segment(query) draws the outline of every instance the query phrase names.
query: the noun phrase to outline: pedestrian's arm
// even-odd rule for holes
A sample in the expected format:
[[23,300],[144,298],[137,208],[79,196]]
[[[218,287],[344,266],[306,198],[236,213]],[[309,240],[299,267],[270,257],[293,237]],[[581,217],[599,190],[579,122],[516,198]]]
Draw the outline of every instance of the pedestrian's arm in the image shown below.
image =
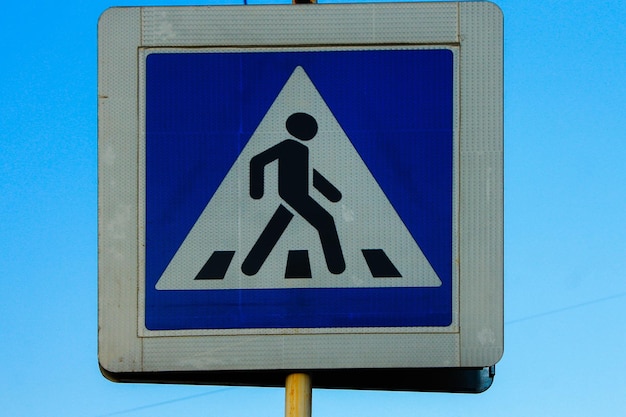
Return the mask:
[[253,157],[250,162],[250,196],[254,199],[259,199],[263,197],[264,193],[264,166],[276,159],[277,157],[274,146]]
[[321,174],[317,170],[313,169],[313,186],[325,196],[329,201],[333,202],[337,202],[341,200],[342,196],[341,192]]

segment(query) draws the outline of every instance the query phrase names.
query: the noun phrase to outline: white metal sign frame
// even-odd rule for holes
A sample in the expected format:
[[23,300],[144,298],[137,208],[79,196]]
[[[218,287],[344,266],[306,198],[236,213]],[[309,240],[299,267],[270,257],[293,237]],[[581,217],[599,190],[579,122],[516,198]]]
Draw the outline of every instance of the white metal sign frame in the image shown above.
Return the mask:
[[[448,369],[481,369],[494,365],[503,353],[503,107],[502,14],[492,3],[420,3],[286,6],[171,7],[113,8],[102,14],[99,24],[98,88],[99,148],[99,362],[104,374],[115,380],[173,381],[273,385],[272,376],[293,370],[317,371],[317,385],[363,388],[403,388],[390,382],[372,382],[365,378],[346,379],[344,370],[379,370],[383,379],[387,370]],[[146,180],[145,169],[146,57],[153,53],[193,53],[199,51],[275,51],[279,48],[287,51],[411,50],[446,49],[454,56],[453,169],[451,319],[443,326],[377,326],[286,328],[154,329],[146,326],[145,216]],[[438,387],[415,384],[404,388],[434,390]],[[331,384],[325,376],[344,381]],[[473,390],[448,388],[442,390]]]

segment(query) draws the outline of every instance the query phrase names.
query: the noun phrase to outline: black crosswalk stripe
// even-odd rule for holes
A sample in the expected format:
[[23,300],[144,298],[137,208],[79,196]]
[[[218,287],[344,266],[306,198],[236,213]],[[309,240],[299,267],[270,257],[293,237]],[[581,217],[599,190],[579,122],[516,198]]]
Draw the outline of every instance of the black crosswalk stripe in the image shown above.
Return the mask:
[[[398,278],[403,276],[401,274],[386,254],[383,249],[363,249],[362,253],[365,260],[371,273],[373,278]],[[235,251],[214,251],[195,278],[195,280],[219,280],[224,278],[235,254]],[[287,279],[296,278],[312,278],[309,256],[307,250],[290,250],[288,253],[284,277]]]
[[362,252],[364,257],[373,277],[378,278],[390,278],[403,277],[382,249],[363,249]]
[[200,271],[195,278],[195,280],[203,280],[224,279],[229,266],[236,251],[215,251],[209,258],[205,265]]
[[286,269],[285,274],[285,278],[312,278],[309,258],[307,250],[289,250],[288,255]]

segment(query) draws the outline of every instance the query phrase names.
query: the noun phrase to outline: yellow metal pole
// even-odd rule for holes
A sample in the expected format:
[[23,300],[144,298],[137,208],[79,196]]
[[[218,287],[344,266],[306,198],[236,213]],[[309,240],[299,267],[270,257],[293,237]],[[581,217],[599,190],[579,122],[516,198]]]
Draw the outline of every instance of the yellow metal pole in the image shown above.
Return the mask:
[[308,374],[300,373],[295,373],[287,376],[286,383],[285,410],[285,417],[311,417],[312,401],[312,389],[311,378]]

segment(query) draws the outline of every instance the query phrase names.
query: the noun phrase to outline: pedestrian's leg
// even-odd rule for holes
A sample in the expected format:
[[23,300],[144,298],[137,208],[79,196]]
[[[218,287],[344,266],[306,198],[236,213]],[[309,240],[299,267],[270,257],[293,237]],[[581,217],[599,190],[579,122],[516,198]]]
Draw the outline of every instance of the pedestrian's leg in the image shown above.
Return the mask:
[[281,204],[276,211],[259,237],[247,256],[242,265],[242,272],[249,276],[254,275],[258,272],[294,216],[292,213]]
[[345,271],[345,261],[342,252],[342,250],[334,221],[330,215],[329,218],[329,222],[319,226],[318,231],[324,254],[329,271],[334,274],[340,274]]
[[345,269],[345,262],[342,251],[334,220],[331,214],[327,212],[324,208],[311,198],[296,201],[297,206],[289,202],[294,209],[318,231],[324,254],[329,271],[334,274],[341,274]]

